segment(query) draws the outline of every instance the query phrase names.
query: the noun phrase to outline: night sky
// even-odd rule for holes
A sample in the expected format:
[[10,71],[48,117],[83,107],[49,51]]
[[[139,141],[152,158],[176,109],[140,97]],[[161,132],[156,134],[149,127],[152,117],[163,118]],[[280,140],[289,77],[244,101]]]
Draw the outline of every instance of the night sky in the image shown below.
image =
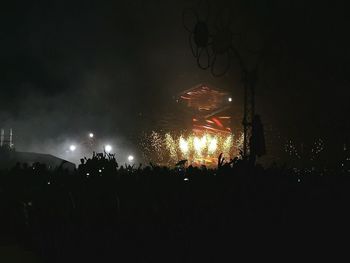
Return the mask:
[[[150,130],[165,113],[172,110],[173,96],[199,83],[209,83],[232,92],[237,116],[242,116],[242,92],[238,66],[234,63],[225,77],[217,78],[211,76],[210,71],[199,70],[188,45],[188,33],[182,25],[182,13],[185,8],[193,5],[196,1],[128,1],[22,1],[13,1],[3,4],[0,12],[1,30],[0,126],[14,129],[16,148],[23,150],[49,151],[68,138],[75,138],[91,130],[105,137],[112,137],[131,145],[141,130]],[[350,45],[348,13],[344,1],[299,1],[247,0],[241,1],[212,1],[212,10],[231,9],[232,29],[243,34],[247,40],[244,45],[259,46],[263,38],[266,55],[259,74],[260,79],[257,89],[257,108],[266,126],[276,129],[287,136],[305,138],[348,136],[349,129],[348,118],[349,107]]]

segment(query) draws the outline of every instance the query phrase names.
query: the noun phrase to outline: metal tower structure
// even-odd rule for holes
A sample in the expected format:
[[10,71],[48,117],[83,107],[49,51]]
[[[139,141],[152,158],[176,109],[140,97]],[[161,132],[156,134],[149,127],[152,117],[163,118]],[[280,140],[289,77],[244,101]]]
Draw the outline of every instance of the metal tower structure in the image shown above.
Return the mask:
[[12,127],[9,131],[8,137],[8,141],[5,137],[7,135],[5,134],[5,130],[2,128],[0,132],[0,147],[5,147],[9,149],[13,149],[14,148],[13,137],[13,132]]
[[12,148],[13,148],[13,135],[12,128],[10,129],[9,140],[9,147]]
[[[253,121],[255,114],[255,88],[257,81],[257,71],[259,65],[259,61],[258,59],[254,70],[249,70],[240,52],[236,47],[234,39],[235,34],[231,32],[229,23],[218,19],[213,27],[208,25],[210,7],[202,19],[196,9],[196,8],[185,9],[183,13],[183,24],[185,28],[189,33],[189,41],[193,56],[196,58],[198,66],[202,69],[210,69],[213,76],[219,77],[224,75],[229,70],[232,58],[237,60],[241,71],[241,79],[244,90],[244,101],[243,118],[242,122],[244,135],[242,158],[249,159],[250,155],[250,141],[252,134]],[[220,73],[217,69],[218,56],[226,57],[226,63]],[[193,26],[188,26],[185,19],[189,16],[194,17],[196,21]],[[214,28],[211,33],[210,28]],[[216,17],[221,17],[220,14]]]

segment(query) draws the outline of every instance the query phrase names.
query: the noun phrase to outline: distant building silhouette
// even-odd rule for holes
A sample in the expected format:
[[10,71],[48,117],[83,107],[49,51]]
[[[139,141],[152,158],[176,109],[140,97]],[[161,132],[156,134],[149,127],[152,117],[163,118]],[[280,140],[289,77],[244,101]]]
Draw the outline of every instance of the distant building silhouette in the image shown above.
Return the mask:
[[72,163],[65,160],[52,155],[48,154],[29,152],[22,152],[16,151],[14,146],[13,139],[13,133],[12,129],[9,130],[8,139],[7,141],[6,138],[5,130],[1,128],[0,135],[0,169],[9,169],[13,167],[18,163],[33,165],[34,163],[38,163],[45,164],[48,169],[54,169],[60,167],[64,169],[67,169],[72,172],[75,168],[75,164]]

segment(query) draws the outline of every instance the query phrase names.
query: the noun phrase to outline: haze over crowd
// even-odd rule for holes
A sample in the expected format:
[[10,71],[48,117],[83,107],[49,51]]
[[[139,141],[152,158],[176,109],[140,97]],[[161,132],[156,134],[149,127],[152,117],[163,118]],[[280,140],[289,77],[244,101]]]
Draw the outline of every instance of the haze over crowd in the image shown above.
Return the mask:
[[[237,115],[242,116],[242,92],[239,75],[235,66],[222,78],[215,78],[207,71],[203,71],[198,68],[189,48],[187,32],[183,28],[181,15],[184,8],[195,4],[191,1],[120,1],[116,2],[92,1],[88,3],[84,1],[51,1],[42,5],[37,3],[10,1],[1,10],[1,29],[3,33],[0,52],[2,60],[1,69],[0,126],[14,129],[15,135],[14,142],[17,149],[58,153],[67,142],[73,140],[92,130],[104,138],[111,138],[125,145],[134,145],[140,130],[151,129],[164,114],[172,109],[173,96],[197,83],[209,83],[232,92]],[[257,107],[265,123],[275,127],[291,137],[308,138],[319,136],[333,137],[334,132],[343,127],[344,134],[349,130],[343,113],[349,110],[347,101],[350,67],[346,64],[350,55],[347,48],[350,44],[347,36],[347,14],[343,2],[329,4],[310,1],[303,3],[292,1],[251,1],[212,2],[213,9],[230,6],[235,25],[248,36],[273,36],[268,50],[273,51],[264,64],[257,90]]]

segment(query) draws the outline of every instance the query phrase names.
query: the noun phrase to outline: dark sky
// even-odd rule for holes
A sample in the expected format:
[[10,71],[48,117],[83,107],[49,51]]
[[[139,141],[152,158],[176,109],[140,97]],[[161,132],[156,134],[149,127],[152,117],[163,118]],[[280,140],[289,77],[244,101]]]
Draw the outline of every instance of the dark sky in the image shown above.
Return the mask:
[[[233,64],[231,70],[223,77],[218,79],[211,76],[209,71],[203,71],[198,68],[189,48],[188,33],[184,30],[181,17],[183,9],[192,5],[196,1],[130,1],[101,1],[12,1],[1,8],[1,41],[0,45],[1,69],[0,126],[14,128],[16,135],[16,147],[23,149],[32,149],[33,145],[44,144],[50,145],[60,138],[78,136],[88,130],[94,130],[106,136],[115,136],[129,140],[141,130],[151,128],[170,106],[173,95],[198,83],[210,83],[232,92],[237,109],[241,109],[242,91],[240,85],[237,65]],[[253,39],[264,39],[266,53],[257,90],[257,107],[265,123],[293,136],[333,135],[341,132],[336,127],[348,126],[347,116],[349,95],[350,53],[349,22],[345,1],[302,1],[244,0],[236,1],[213,1],[212,10],[231,9],[232,28],[246,36],[247,42],[243,45],[256,46],[262,42]]]

